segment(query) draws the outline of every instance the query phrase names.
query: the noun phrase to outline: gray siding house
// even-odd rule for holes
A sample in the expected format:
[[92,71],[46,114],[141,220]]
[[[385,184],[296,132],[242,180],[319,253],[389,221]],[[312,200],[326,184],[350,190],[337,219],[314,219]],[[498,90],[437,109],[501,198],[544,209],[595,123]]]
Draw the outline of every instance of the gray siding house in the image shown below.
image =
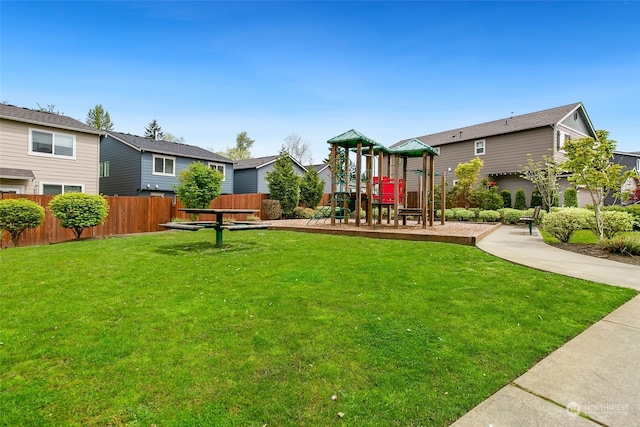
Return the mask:
[[[615,151],[612,161],[623,166],[625,170],[634,170],[640,174],[640,151],[636,152],[625,152]],[[640,185],[639,181],[633,178],[629,178],[622,188],[623,191],[635,192]],[[610,195],[605,201],[605,204],[618,204],[625,201],[617,200]]]
[[35,194],[54,195],[69,192],[83,192],[91,194],[98,194],[98,172],[100,131],[67,116],[8,105],[0,103],[0,191],[22,194]]
[[233,161],[199,147],[185,144],[152,139],[123,133],[108,131],[100,143],[100,193],[107,195],[134,196],[158,196],[175,197],[174,186],[178,183],[177,178],[180,172],[185,169],[193,162],[200,162],[221,172],[223,176],[221,194],[233,194]]
[[[233,190],[234,194],[252,194],[256,193],[269,194],[268,185],[266,179],[266,173],[273,171],[274,165],[279,156],[277,155],[238,161],[234,167],[234,183]],[[307,169],[293,158],[291,158],[295,173],[300,176],[303,176]]]
[[[482,158],[484,164],[481,175],[496,183],[501,190],[510,190],[513,198],[517,189],[524,188],[528,204],[534,187],[530,182],[519,177],[521,171],[527,163],[528,154],[536,161],[541,161],[544,155],[551,157],[558,161],[563,158],[562,146],[566,140],[573,138],[591,137],[596,138],[595,130],[582,103],[575,103],[563,106],[517,116],[513,116],[489,122],[416,137],[421,141],[439,151],[439,156],[435,157],[435,172],[445,172],[448,185],[453,185],[455,178],[453,172],[459,163],[467,162],[476,157]],[[418,183],[418,174],[410,174],[407,178],[408,191],[416,191]],[[420,159],[408,159],[408,170],[421,169]],[[560,205],[563,203],[563,190],[571,185],[563,177],[560,181]],[[407,139],[393,145],[399,145]]]

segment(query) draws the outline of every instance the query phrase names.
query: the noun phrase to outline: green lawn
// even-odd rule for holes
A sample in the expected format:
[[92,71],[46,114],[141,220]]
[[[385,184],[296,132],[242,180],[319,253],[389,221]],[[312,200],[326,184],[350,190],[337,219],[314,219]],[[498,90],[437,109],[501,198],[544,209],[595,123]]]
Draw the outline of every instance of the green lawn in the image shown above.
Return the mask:
[[214,232],[209,230],[82,241],[38,247],[13,248],[0,251],[0,425],[32,426],[63,425],[217,426],[448,425],[582,330],[635,295],[635,291],[568,278],[507,263],[471,247],[435,243],[381,240],[277,231],[225,232],[225,249],[214,249]]

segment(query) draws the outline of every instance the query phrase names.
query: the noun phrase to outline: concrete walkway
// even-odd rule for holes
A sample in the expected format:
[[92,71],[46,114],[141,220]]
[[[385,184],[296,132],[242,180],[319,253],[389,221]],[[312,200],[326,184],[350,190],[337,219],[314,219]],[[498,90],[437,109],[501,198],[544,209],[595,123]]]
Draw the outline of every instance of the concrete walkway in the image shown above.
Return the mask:
[[[453,424],[456,427],[584,426],[589,427],[603,426],[616,427],[640,426],[640,295],[604,318],[541,361],[527,372],[483,402]],[[577,254],[546,245],[537,230],[530,236],[527,228],[522,226],[501,226],[478,243],[480,249],[501,258],[538,269],[598,282],[640,290],[640,267]]]

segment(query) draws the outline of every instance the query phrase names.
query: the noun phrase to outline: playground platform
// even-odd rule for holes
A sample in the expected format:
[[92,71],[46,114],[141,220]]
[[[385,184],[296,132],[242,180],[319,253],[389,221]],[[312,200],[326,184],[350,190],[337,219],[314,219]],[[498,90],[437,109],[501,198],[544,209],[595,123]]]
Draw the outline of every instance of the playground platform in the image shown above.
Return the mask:
[[459,244],[475,246],[477,242],[501,225],[494,223],[447,222],[443,225],[438,222],[431,227],[424,228],[415,221],[408,220],[407,225],[396,228],[391,224],[376,224],[372,226],[362,225],[356,228],[354,220],[332,226],[329,220],[309,223],[308,219],[296,219],[292,220],[279,220],[271,222],[270,229],[286,230],[312,233],[355,236],[382,239],[396,239],[418,241],[428,241]]

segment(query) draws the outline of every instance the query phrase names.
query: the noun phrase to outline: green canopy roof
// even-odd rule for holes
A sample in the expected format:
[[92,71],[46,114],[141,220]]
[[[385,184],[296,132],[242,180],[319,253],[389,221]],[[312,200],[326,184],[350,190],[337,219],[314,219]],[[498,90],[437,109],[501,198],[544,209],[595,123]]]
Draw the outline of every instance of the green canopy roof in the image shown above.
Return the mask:
[[422,157],[424,152],[426,152],[430,155],[437,156],[440,154],[430,146],[417,139],[414,138],[403,143],[389,150],[390,153],[408,157]]
[[355,130],[353,129],[332,138],[327,141],[330,144],[336,144],[341,147],[348,148],[356,148],[359,141],[365,146],[372,145],[376,148],[385,148],[385,147]]

